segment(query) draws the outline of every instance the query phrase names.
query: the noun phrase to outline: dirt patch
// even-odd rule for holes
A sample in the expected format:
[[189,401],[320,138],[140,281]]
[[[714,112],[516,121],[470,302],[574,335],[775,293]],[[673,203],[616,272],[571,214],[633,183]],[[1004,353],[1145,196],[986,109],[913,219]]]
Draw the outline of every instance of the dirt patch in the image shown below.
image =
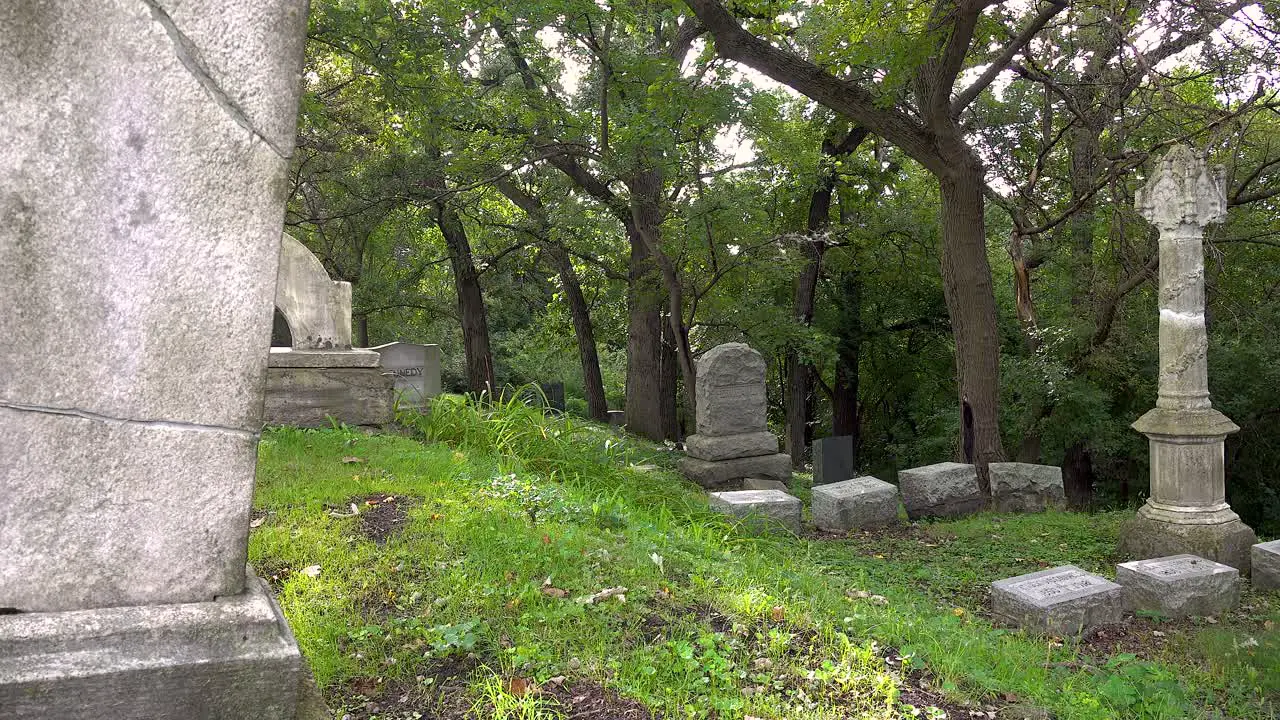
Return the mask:
[[[891,648],[883,648],[880,653],[887,665],[899,672],[900,684],[898,702],[920,708],[935,707],[945,711],[948,718],[991,718],[1000,717],[999,713],[1007,703],[993,704],[963,705],[949,700],[940,691],[934,678],[925,670],[907,668],[898,650]],[[1016,698],[1007,698],[1011,701]]]
[[[356,678],[339,686],[329,693],[329,706],[341,708],[342,716],[355,720],[460,720],[477,717],[473,712],[474,699],[467,696],[467,677],[479,666],[475,660],[461,660],[444,664],[422,676],[422,680],[388,680],[381,678]],[[566,681],[557,677],[558,682],[529,688],[528,692],[537,693],[548,705],[556,708],[566,720],[658,720],[662,717],[652,711],[640,702],[622,697],[614,691],[588,680]]]
[[326,693],[329,707],[341,708],[341,715],[355,720],[460,720],[467,717],[471,704],[466,692],[467,678],[481,664],[475,659],[462,658],[442,661],[427,669],[415,679],[355,678],[340,685]]
[[348,505],[354,504],[359,510],[358,527],[362,534],[379,545],[384,544],[390,536],[400,531],[408,519],[408,510],[418,503],[418,499],[410,497],[385,494],[374,494],[352,498],[348,501]]
[[652,720],[661,717],[640,702],[622,697],[615,692],[598,684],[584,680],[545,687],[542,692],[554,698],[558,702],[566,720]]
[[1176,623],[1135,616],[1127,616],[1123,623],[1092,628],[1081,637],[1079,644],[1081,654],[1102,662],[1115,655],[1129,653],[1145,661],[1161,657],[1168,648],[1171,640],[1181,636],[1188,630],[1186,623]]

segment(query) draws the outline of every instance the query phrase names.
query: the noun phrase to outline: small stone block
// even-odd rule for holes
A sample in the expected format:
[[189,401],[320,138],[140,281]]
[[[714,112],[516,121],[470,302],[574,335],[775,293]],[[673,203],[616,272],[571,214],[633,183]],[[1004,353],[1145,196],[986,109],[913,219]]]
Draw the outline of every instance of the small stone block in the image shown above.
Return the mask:
[[815,486],[846,481],[855,477],[853,462],[853,437],[845,435],[814,440],[813,453],[813,485]]
[[625,426],[626,422],[626,415],[624,410],[608,410],[607,415],[608,423],[613,426]]
[[1193,555],[1184,554],[1153,559],[1128,562],[1117,565],[1117,582],[1124,587],[1125,602],[1127,609],[1153,611],[1170,618],[1216,615],[1234,609],[1239,603],[1241,579],[1237,569]]
[[789,489],[786,484],[780,481],[766,478],[749,477],[744,479],[742,485],[742,490],[775,490],[785,492]]
[[1067,565],[994,582],[991,589],[993,613],[1027,630],[1063,636],[1074,636],[1091,627],[1120,622],[1123,612],[1123,587],[1072,565]]
[[711,493],[709,499],[711,508],[717,512],[746,520],[752,518],[780,524],[797,534],[801,528],[801,504],[800,500],[784,492],[776,490],[743,490]]
[[896,486],[869,476],[814,487],[812,493],[812,511],[814,523],[823,530],[843,532],[855,529],[880,527],[895,523],[898,518],[898,491]]
[[1007,463],[990,463],[989,468],[992,491],[997,509],[1003,512],[1039,512],[1051,507],[1062,507],[1065,503],[1064,487],[1061,467],[1011,462]]
[[973,465],[949,462],[901,471],[899,475],[899,485],[904,505],[911,520],[928,517],[958,517],[978,512],[983,508],[984,502],[978,486],[976,469]]
[[1252,563],[1251,580],[1254,587],[1259,590],[1280,590],[1280,540],[1257,544],[1252,547],[1251,554]]
[[690,456],[709,461],[777,454],[779,446],[777,437],[773,433],[767,432],[744,433],[722,436],[714,436],[694,434],[687,437],[685,441],[686,452]]

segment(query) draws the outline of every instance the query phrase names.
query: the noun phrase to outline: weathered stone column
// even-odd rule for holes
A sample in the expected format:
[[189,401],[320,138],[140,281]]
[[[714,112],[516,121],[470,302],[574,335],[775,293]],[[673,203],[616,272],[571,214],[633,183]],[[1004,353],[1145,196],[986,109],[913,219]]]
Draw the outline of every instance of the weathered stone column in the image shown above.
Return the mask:
[[295,717],[301,657],[284,619],[261,581],[246,572],[246,550],[289,156],[293,150],[307,0],[92,0],[12,0],[0,3],[0,273],[0,542],[0,718],[282,719]]
[[1136,207],[1140,213],[1160,230],[1159,249],[1160,257],[1159,394],[1156,407],[1132,425],[1150,439],[1150,498],[1122,531],[1120,552],[1138,559],[1191,553],[1248,571],[1250,548],[1257,538],[1230,508],[1225,499],[1224,439],[1239,428],[1211,405],[1208,386],[1203,249],[1203,228],[1227,217],[1223,177],[1210,172],[1203,159],[1184,146],[1176,146],[1160,161],[1146,186],[1137,192]]

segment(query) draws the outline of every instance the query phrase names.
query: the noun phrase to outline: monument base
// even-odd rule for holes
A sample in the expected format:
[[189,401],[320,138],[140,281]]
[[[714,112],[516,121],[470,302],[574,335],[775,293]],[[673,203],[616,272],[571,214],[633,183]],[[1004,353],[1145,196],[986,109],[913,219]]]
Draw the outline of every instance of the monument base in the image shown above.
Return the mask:
[[1236,568],[1243,574],[1249,573],[1251,547],[1258,542],[1255,532],[1232,513],[1223,521],[1212,524],[1176,522],[1164,517],[1168,512],[1148,505],[1139,510],[1137,516],[1123,524],[1120,531],[1119,553],[1126,559],[1140,560],[1186,554],[1195,555]]
[[332,419],[350,425],[383,425],[394,420],[394,382],[377,367],[268,367],[263,420],[265,424],[307,427],[329,427]]
[[787,455],[776,453],[766,455],[711,461],[690,457],[686,457],[680,460],[678,466],[683,474],[706,489],[729,489],[741,483],[744,478],[750,477],[774,480],[789,484],[792,474],[791,458]]
[[261,580],[249,574],[245,593],[208,602],[7,615],[0,617],[0,720],[55,720],[106,717],[116,720],[299,720],[299,693],[308,677],[297,645],[278,607]]

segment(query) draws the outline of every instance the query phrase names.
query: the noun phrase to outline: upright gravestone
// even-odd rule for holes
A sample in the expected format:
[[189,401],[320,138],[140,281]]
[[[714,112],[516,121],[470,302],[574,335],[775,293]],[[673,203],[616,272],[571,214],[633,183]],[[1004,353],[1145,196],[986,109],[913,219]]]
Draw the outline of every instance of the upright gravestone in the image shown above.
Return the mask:
[[741,483],[743,478],[750,477],[787,481],[791,475],[790,456],[778,453],[778,438],[768,431],[766,419],[765,362],[759,353],[743,343],[729,343],[715,347],[698,360],[696,371],[696,417],[697,433],[686,438],[687,457],[681,461],[680,468],[685,475],[706,488],[720,488]]
[[1256,535],[1231,509],[1225,499],[1224,439],[1240,428],[1212,407],[1208,387],[1202,235],[1206,226],[1226,218],[1223,176],[1211,173],[1203,160],[1185,146],[1176,146],[1160,161],[1145,187],[1137,192],[1136,205],[1140,213],[1160,230],[1159,396],[1155,407],[1132,425],[1150,439],[1150,499],[1122,529],[1120,551],[1129,557],[1146,558],[1189,553],[1247,571]]
[[398,401],[403,407],[424,408],[430,399],[441,393],[440,372],[440,354],[438,345],[426,345],[402,342],[394,342],[370,348],[380,355],[382,372],[393,379]]
[[841,482],[855,478],[853,463],[853,438],[849,436],[837,436],[815,440],[813,450],[813,485],[815,486]]
[[0,683],[0,717],[28,720],[108,717],[120,720],[280,719],[295,717],[300,651],[267,588],[246,569],[246,549],[288,163],[292,151],[307,14],[306,0],[212,1],[197,3],[46,0],[0,4],[0,214],[0,422]]

